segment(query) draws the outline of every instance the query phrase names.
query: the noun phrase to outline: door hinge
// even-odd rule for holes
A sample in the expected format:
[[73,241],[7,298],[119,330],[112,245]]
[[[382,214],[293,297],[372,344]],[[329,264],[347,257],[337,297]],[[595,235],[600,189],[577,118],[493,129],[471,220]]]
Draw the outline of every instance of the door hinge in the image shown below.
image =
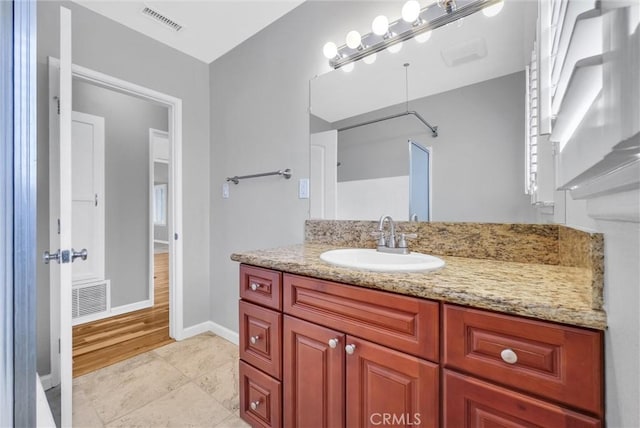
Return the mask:
[[55,101],[56,99],[57,105],[57,114],[60,115],[60,98],[58,96],[54,96]]
[[61,351],[61,341],[59,337],[58,342],[58,352],[60,355]]
[[60,235],[61,231],[61,225],[59,217],[57,220],[57,234]]
[[178,233],[174,233],[174,240],[178,240]]
[[94,202],[94,206],[97,207],[98,205],[98,196],[99,195],[95,194]]

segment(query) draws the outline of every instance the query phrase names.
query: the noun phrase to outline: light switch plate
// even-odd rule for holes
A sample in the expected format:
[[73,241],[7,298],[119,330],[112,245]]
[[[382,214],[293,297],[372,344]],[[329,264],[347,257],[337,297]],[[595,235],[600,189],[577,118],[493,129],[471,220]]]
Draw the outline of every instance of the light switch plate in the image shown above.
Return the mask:
[[309,197],[309,179],[307,178],[302,178],[300,179],[299,180],[299,199],[308,199]]
[[222,186],[222,198],[226,198],[225,199],[229,198],[230,194],[229,188],[229,184],[228,182],[224,182]]

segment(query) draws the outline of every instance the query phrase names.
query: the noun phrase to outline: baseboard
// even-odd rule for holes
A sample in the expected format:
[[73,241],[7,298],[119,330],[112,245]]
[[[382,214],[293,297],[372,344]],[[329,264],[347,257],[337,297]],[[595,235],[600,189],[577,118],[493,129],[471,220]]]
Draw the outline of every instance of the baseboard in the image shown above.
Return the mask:
[[150,308],[153,306],[153,302],[150,298],[146,300],[116,307],[112,307],[109,316],[114,316],[139,310]]
[[175,339],[182,340],[207,332],[211,332],[236,345],[239,345],[239,337],[238,333],[211,321],[206,321],[183,329],[181,334]]
[[48,375],[42,375],[38,377],[40,377],[40,381],[45,391],[52,388],[53,387],[51,379],[51,374],[46,374]]

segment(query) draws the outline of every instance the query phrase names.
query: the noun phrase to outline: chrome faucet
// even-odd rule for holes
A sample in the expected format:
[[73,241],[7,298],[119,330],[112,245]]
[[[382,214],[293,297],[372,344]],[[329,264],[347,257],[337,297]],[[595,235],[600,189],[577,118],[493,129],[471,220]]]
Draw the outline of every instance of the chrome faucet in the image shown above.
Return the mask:
[[[378,245],[378,249],[380,252],[380,244],[382,244],[382,247],[389,248],[395,248],[396,246],[395,228],[395,224],[391,216],[387,215],[383,215],[380,219],[379,223],[378,232],[380,233],[380,237]],[[384,224],[385,220],[389,222],[389,233],[388,238],[385,238],[384,231]]]
[[[384,252],[402,254],[408,254],[409,252],[408,246],[406,240],[408,238],[414,238],[418,236],[414,233],[410,234],[402,233],[400,235],[400,239],[396,239],[395,223],[390,215],[383,215],[380,219],[378,229],[378,231],[371,233],[378,237],[377,247],[377,251]],[[385,237],[384,228],[385,221],[389,222],[389,234]]]

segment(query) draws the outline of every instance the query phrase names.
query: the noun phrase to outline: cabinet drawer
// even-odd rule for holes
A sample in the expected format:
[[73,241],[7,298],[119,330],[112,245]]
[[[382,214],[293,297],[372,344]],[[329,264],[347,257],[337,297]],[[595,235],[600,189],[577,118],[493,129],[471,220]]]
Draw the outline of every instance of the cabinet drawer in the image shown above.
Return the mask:
[[556,401],[601,415],[603,408],[602,380],[603,376],[602,336],[599,332],[461,307],[445,304],[444,309],[444,362],[446,367],[454,368]]
[[443,404],[444,427],[452,427],[477,428],[494,426],[509,427],[533,427],[531,426],[562,428],[595,428],[601,426],[601,422],[597,419],[503,388],[444,369],[443,382],[444,399]]
[[282,273],[262,268],[246,265],[240,265],[240,298],[278,310],[282,309],[281,293],[282,283]]
[[282,427],[281,412],[281,383],[244,362],[240,360],[239,367],[240,389],[240,417],[253,427]]
[[244,301],[240,301],[239,305],[240,323],[240,358],[276,378],[281,380],[281,356],[282,314]]
[[283,278],[283,304],[285,312],[300,318],[359,337],[408,353],[433,361],[438,361],[439,353],[439,303],[431,301],[347,285],[295,275],[285,274]]

